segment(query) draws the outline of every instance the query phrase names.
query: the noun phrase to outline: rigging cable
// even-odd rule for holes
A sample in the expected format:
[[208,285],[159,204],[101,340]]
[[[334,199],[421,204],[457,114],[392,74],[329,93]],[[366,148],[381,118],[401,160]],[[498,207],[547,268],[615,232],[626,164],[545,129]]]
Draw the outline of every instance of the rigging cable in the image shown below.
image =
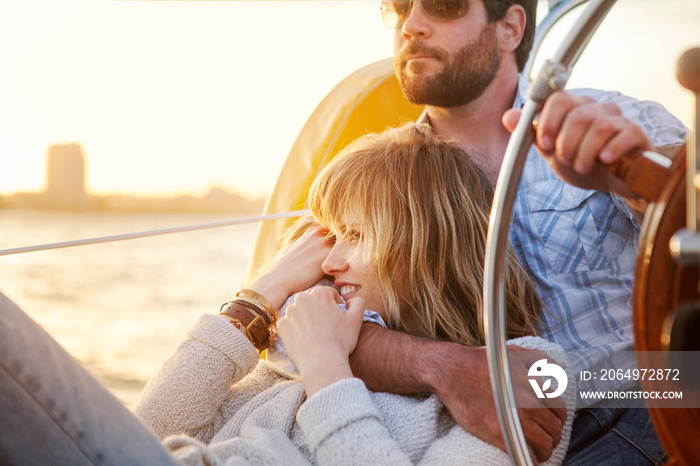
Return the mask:
[[51,250],[56,249],[95,244],[128,240],[184,232],[217,228],[228,226],[246,224],[255,222],[297,217],[311,213],[310,210],[306,209],[280,213],[210,223],[169,228],[109,236],[89,238],[78,240],[44,244],[0,250],[0,256],[19,254],[30,252]]

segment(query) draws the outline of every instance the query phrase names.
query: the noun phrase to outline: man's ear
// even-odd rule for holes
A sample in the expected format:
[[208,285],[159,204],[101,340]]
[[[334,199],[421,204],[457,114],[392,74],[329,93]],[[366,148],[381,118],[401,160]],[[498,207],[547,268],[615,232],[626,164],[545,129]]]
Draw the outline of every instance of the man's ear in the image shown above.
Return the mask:
[[520,43],[525,30],[527,18],[525,11],[521,5],[514,4],[510,6],[502,19],[497,22],[497,26],[500,50],[504,53],[514,52]]

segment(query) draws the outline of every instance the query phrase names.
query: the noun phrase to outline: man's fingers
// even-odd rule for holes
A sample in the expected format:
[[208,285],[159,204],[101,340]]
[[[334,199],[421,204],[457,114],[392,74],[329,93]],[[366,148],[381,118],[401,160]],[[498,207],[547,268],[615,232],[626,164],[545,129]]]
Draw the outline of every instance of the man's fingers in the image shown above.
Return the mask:
[[576,119],[586,119],[587,115],[585,111],[581,111],[581,106],[589,104],[594,101],[587,97],[573,95],[562,92],[556,92],[547,99],[538,119],[537,138],[537,143],[540,148],[545,151],[550,151],[554,150],[558,137],[564,126],[566,119],[571,117],[572,111]]
[[521,420],[523,431],[527,440],[528,444],[533,451],[538,462],[544,462],[550,458],[556,446],[559,442],[561,438],[561,435],[555,438],[540,424],[535,421],[527,419],[523,420],[521,415]]
[[[537,119],[536,134],[536,143],[540,151],[548,155],[554,154],[561,166],[572,167],[579,174],[587,175],[591,173],[598,158],[605,163],[611,163],[622,155],[634,149],[652,149],[652,144],[642,129],[624,118],[619,108],[611,103],[599,104],[589,97],[573,95],[563,92],[555,92],[545,103]],[[512,132],[516,126],[521,116],[521,110],[510,109],[502,116],[503,127]]]
[[[536,398],[531,386],[523,389],[523,393],[529,394],[517,400],[520,407],[530,410],[531,409],[542,414],[535,417],[544,421],[548,421],[553,425],[552,419],[548,413],[559,420],[559,430],[565,422],[567,418],[567,410],[566,403],[562,397],[550,398]],[[525,349],[515,346],[508,346],[510,356],[519,358],[523,365],[522,368],[526,371],[536,363],[545,358],[547,364],[555,364],[565,369],[565,365],[558,362],[551,357],[545,352],[538,350],[531,350]],[[529,381],[521,380],[524,385],[529,385]],[[528,378],[525,373],[524,377]],[[517,367],[513,367],[513,371]]]
[[[561,433],[566,417],[566,409],[564,409],[564,419],[562,420],[556,412],[551,408],[542,407],[525,410],[522,411],[526,413],[527,418],[533,421],[554,440],[555,447],[561,439]],[[555,409],[559,412],[559,407]]]
[[517,125],[521,115],[521,111],[514,109],[510,109],[505,112],[502,118],[502,123],[507,130],[512,133]]
[[632,123],[626,125],[619,132],[615,134],[601,151],[600,158],[603,163],[611,163],[617,160],[623,155],[635,150],[651,150],[654,148],[652,143],[642,128]]
[[557,397],[555,398],[546,398],[543,400],[545,405],[548,409],[547,410],[549,411],[559,419],[562,425],[566,422],[567,416],[568,416],[567,411],[566,403],[562,397]]
[[565,167],[574,167],[578,173],[578,167],[582,168],[590,162],[586,157],[588,153],[582,154],[580,150],[582,142],[590,134],[589,131],[592,127],[596,117],[596,109],[589,105],[584,105],[571,110],[565,117],[561,125],[560,132],[554,135],[555,139],[555,147],[554,151],[558,162]]
[[580,174],[585,175],[592,173],[599,158],[604,149],[621,130],[624,125],[624,121],[619,117],[600,117],[591,123],[589,132],[583,137],[577,149],[576,160],[573,166],[575,171]]
[[[529,408],[520,408],[518,412],[526,439],[531,448],[535,453],[536,458],[540,462],[547,460],[561,440],[563,426],[566,419],[566,406],[561,398],[553,399],[537,399],[533,396],[530,400],[524,402],[523,406],[537,406]],[[559,400],[550,402],[548,400]]]

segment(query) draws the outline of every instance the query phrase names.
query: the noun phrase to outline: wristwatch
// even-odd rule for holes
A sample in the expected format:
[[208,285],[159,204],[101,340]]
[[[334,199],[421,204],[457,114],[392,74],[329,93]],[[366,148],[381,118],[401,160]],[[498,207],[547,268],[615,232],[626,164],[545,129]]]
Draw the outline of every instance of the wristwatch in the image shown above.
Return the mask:
[[258,350],[264,350],[270,346],[270,332],[268,323],[263,315],[258,314],[250,309],[238,303],[232,301],[225,304],[221,307],[220,314],[230,317],[235,326],[234,320],[240,322],[241,326],[245,329],[245,333],[248,338]]

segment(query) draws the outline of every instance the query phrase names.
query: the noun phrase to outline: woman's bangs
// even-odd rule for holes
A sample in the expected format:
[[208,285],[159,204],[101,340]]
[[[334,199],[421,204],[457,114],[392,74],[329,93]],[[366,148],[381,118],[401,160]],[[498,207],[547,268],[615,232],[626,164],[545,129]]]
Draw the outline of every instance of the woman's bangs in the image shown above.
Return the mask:
[[309,204],[313,214],[319,223],[337,237],[349,234],[346,227],[346,219],[356,218],[363,224],[362,218],[352,217],[363,213],[366,199],[362,197],[367,193],[366,173],[357,163],[357,154],[347,154],[349,155],[337,158],[323,170],[312,186],[309,199]]

